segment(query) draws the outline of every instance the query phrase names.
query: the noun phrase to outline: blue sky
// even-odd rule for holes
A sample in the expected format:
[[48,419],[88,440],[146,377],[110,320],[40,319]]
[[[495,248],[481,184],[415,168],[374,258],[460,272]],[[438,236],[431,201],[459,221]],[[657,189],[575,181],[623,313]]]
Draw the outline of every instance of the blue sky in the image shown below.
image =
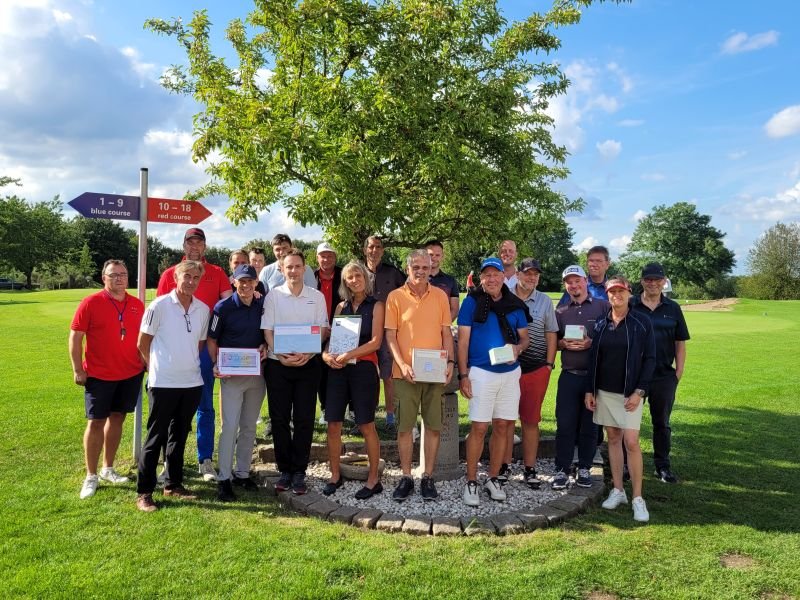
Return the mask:
[[[556,120],[554,138],[569,148],[571,177],[560,186],[569,196],[582,196],[588,203],[583,214],[569,216],[578,249],[598,243],[609,245],[614,255],[623,251],[639,219],[656,205],[690,201],[727,235],[724,241],[737,254],[737,273],[745,272],[748,247],[774,222],[800,221],[800,84],[796,75],[800,46],[800,4],[793,0],[772,0],[766,3],[731,1],[636,0],[628,5],[600,4],[589,8],[578,26],[561,29],[562,47],[554,56],[573,82],[568,94],[553,101],[549,111]],[[147,17],[189,17],[203,2],[80,0],[2,0],[0,12],[0,174],[23,178],[23,188],[3,188],[35,201],[59,195],[66,201],[85,191],[138,195],[138,167],[150,168],[150,196],[177,197],[206,181],[202,168],[190,160],[192,101],[169,94],[156,83],[165,66],[185,59],[174,41],[142,30]],[[322,238],[321,230],[299,228],[280,207],[261,215],[258,222],[235,227],[224,218],[225,199],[205,202],[215,214],[203,223],[211,244],[233,247],[256,237],[268,238],[280,231],[306,239]],[[250,10],[251,2],[206,2],[217,36],[217,52],[226,53],[222,34],[227,21]],[[530,10],[544,9],[546,2],[502,1],[508,19],[524,18]],[[182,227],[150,223],[149,232],[172,246],[180,245]]]

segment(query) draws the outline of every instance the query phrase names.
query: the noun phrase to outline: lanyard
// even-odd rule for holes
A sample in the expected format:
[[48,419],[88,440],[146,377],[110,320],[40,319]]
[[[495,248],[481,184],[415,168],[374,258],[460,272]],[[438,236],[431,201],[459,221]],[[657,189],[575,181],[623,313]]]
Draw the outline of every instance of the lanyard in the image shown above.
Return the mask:
[[126,333],[126,331],[123,320],[124,312],[127,306],[128,299],[126,294],[125,301],[121,310],[117,308],[117,304],[111,295],[106,292],[107,297],[111,303],[118,315],[118,320],[120,324],[120,341],[124,340]]

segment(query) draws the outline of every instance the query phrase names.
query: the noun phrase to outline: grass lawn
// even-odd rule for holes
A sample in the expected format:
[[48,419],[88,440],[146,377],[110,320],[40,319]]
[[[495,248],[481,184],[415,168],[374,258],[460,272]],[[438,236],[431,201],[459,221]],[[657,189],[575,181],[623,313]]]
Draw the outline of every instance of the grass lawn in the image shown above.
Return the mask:
[[[787,598],[800,596],[800,439],[800,409],[795,388],[800,380],[800,363],[791,349],[800,334],[800,302],[741,301],[731,312],[686,313],[691,333],[687,367],[673,416],[673,467],[682,479],[680,486],[661,484],[647,474],[644,492],[652,518],[648,526],[635,524],[628,509],[609,512],[597,508],[560,527],[520,536],[446,539],[370,532],[292,515],[256,493],[225,506],[213,500],[215,489],[192,475],[187,484],[201,493],[201,500],[190,505],[167,499],[158,513],[144,514],[136,510],[134,484],[101,488],[93,499],[81,501],[77,496],[84,474],[82,464],[83,398],[72,382],[66,344],[69,322],[83,291],[0,292],[0,328],[6,341],[0,348],[0,398],[0,573],[4,573],[1,597],[136,598],[172,597],[269,598],[445,597],[450,598],[583,598],[596,591],[622,598]],[[131,422],[127,423],[118,461],[119,471],[132,471]],[[545,408],[544,433],[554,431],[554,378]],[[722,566],[722,556],[741,556],[736,569]],[[646,417],[642,432],[644,452],[651,450]]]

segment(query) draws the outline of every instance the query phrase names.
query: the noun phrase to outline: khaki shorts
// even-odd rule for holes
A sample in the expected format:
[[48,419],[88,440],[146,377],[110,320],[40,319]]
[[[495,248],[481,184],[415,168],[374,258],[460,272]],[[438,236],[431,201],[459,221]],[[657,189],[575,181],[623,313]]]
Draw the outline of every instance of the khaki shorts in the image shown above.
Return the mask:
[[403,379],[394,379],[394,392],[395,408],[397,419],[397,428],[399,432],[410,432],[416,424],[417,414],[421,412],[423,422],[426,428],[436,431],[442,430],[443,397],[444,384],[438,383],[410,383]]
[[640,402],[638,407],[634,411],[628,412],[624,406],[625,398],[623,394],[618,394],[609,392],[602,390],[598,390],[596,397],[596,405],[593,418],[595,424],[606,426],[639,431],[641,422],[644,401]]

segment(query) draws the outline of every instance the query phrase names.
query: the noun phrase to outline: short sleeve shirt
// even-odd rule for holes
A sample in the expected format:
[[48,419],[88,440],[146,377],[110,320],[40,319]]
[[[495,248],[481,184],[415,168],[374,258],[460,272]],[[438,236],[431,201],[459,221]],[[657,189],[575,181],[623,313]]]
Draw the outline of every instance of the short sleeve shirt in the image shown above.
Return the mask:
[[[286,282],[285,276],[282,271],[278,268],[278,262],[276,261],[265,266],[259,275],[259,280],[262,284],[266,293],[275,288],[282,285]],[[313,270],[310,266],[306,265],[303,280],[305,286],[316,287],[316,281]]]
[[[397,342],[404,361],[408,364],[412,364],[412,352],[413,348],[424,349],[443,349],[442,328],[451,326],[449,299],[439,288],[429,285],[421,297],[413,293],[407,284],[389,293],[386,303],[385,329],[396,331]],[[392,378],[401,378],[402,374],[397,362],[393,362]]]
[[[203,275],[197,289],[194,294],[194,297],[204,303],[210,311],[221,298],[231,290],[230,282],[224,270],[218,266],[208,262],[204,258],[202,261],[205,267]],[[172,266],[163,272],[159,281],[157,292],[157,296],[166,295],[177,287],[177,283],[174,277],[175,266]]]
[[660,303],[652,312],[641,300],[641,296],[632,297],[631,304],[632,310],[645,314],[649,317],[653,325],[656,345],[656,358],[655,377],[664,376],[674,372],[675,352],[675,342],[690,340],[688,328],[680,305],[662,294]]
[[441,271],[440,271],[435,275],[430,277],[430,284],[442,290],[450,298],[459,298],[459,287],[455,278]]
[[[596,320],[602,317],[607,313],[609,306],[607,301],[588,296],[581,304],[571,300],[566,304],[560,304],[556,309],[556,317],[559,328],[558,335],[559,340],[564,337],[566,325],[583,325],[587,335],[592,336]],[[587,371],[589,366],[589,349],[581,351],[568,350],[564,349],[561,355],[561,365],[563,370],[570,371]]]
[[[329,324],[325,298],[314,286],[304,285],[299,295],[294,296],[286,283],[271,290],[264,300],[264,309],[260,325],[261,329],[274,331],[276,325],[316,325],[329,329]],[[270,348],[269,357],[277,361],[277,357]]]
[[204,385],[200,370],[199,351],[199,343],[207,338],[209,318],[209,307],[193,296],[189,309],[185,311],[178,298],[176,291],[172,290],[168,295],[158,297],[149,305],[141,324],[140,332],[153,336],[150,349],[148,383],[148,387],[173,388],[188,388]]
[[232,296],[219,301],[214,308],[209,325],[208,337],[216,341],[218,346],[228,348],[257,348],[264,343],[263,333],[260,326],[263,313],[264,297],[252,299],[250,305],[244,304],[236,291]]
[[[470,334],[468,354],[468,368],[476,367],[495,373],[510,372],[519,366],[517,360],[512,364],[503,364],[492,365],[489,356],[489,351],[493,348],[501,347],[506,344],[497,315],[493,312],[489,311],[486,321],[482,323],[475,322],[474,317],[476,302],[473,297],[467,296],[464,300],[459,311],[457,323],[459,327],[470,327]],[[527,329],[527,319],[522,309],[516,309],[505,316],[513,330]]]
[[545,334],[558,332],[558,326],[552,301],[545,293],[535,290],[527,299],[523,299],[532,318],[532,322],[528,324],[529,346],[518,357],[523,374],[532,371],[544,365],[547,361],[547,346]]
[[83,367],[89,377],[107,381],[120,381],[134,376],[145,370],[137,346],[138,333],[144,313],[144,304],[137,298],[127,293],[123,302],[116,301],[107,291],[103,290],[82,299],[71,323],[71,330],[85,333],[85,347]]

